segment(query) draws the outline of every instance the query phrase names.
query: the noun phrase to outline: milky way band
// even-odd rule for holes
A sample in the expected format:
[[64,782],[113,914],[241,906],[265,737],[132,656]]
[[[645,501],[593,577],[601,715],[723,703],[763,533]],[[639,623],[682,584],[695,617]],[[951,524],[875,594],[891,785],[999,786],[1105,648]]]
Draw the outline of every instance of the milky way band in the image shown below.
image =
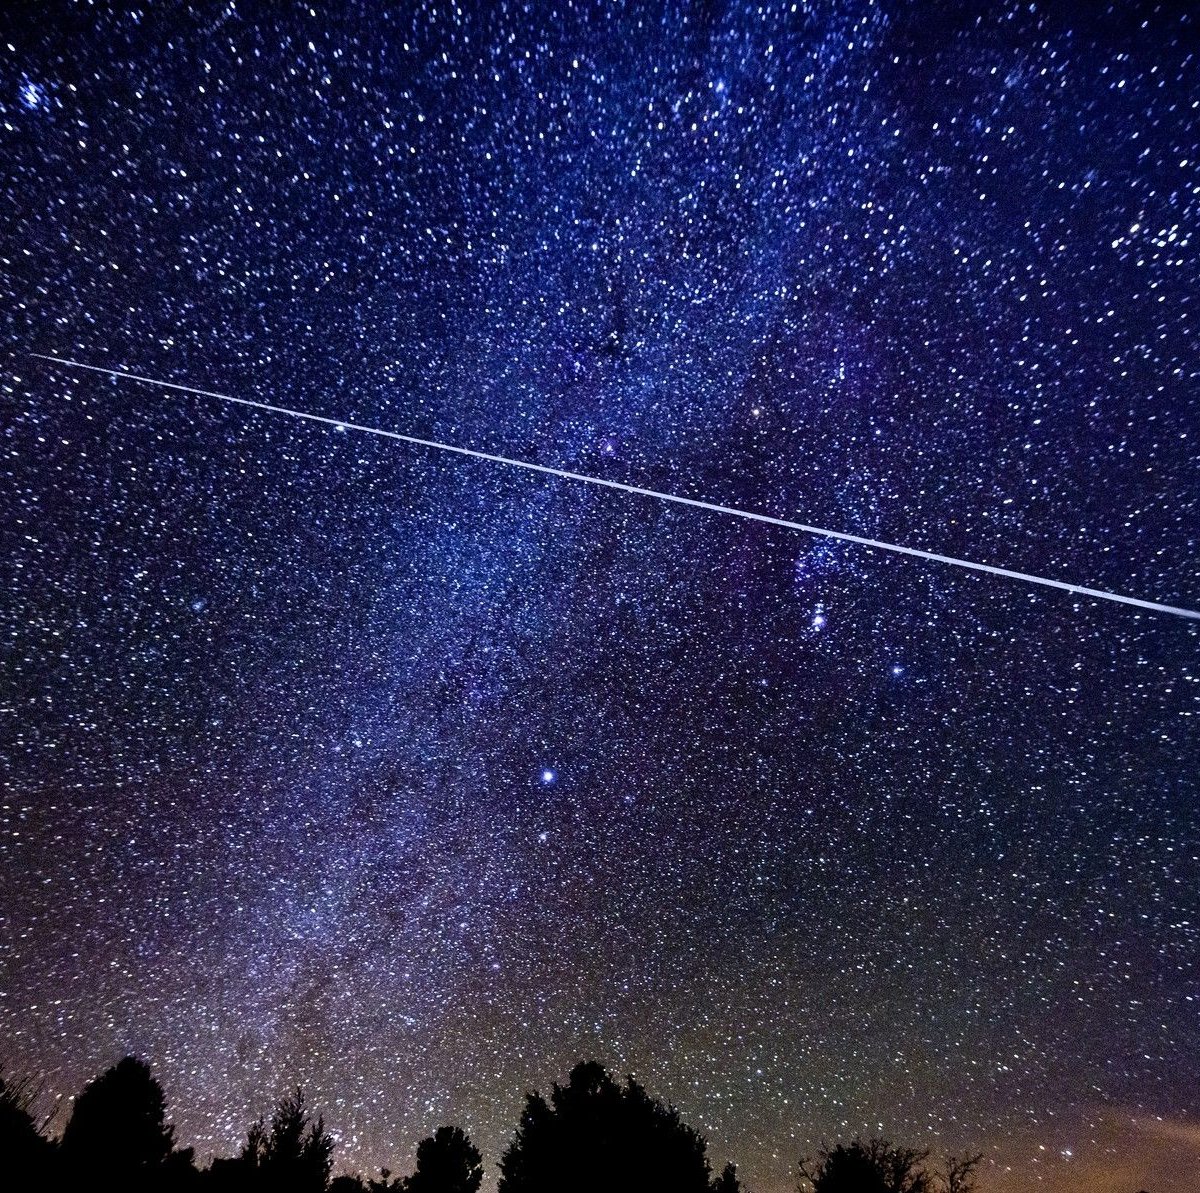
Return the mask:
[[417,446],[457,454],[651,498],[759,522],[814,535],[1057,589],[1077,595],[1116,602],[1155,612],[1200,620],[1200,611],[1160,603],[915,548],[887,542],[700,500],[426,439],[330,417],[193,387],[52,355],[30,353],[36,358],[148,384],[344,429],[375,435]]

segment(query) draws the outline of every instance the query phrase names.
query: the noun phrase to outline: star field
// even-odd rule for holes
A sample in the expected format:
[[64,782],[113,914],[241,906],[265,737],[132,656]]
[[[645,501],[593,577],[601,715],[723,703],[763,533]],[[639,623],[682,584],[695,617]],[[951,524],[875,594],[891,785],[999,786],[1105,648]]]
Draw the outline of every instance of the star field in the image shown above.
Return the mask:
[[[986,1150],[985,1181],[1070,1176],[1092,1150],[1194,1132],[1200,1074],[1197,624],[105,378],[29,358],[37,351],[1196,609],[1200,147],[1200,35],[1185,5],[846,3],[369,5],[28,6],[0,16],[0,305],[6,322],[0,527],[7,570],[0,722],[0,1062],[65,1095],[128,1050],[153,1059],[184,1143],[227,1154],[283,1089],[301,1082],[340,1140],[334,1167],[405,1169],[418,1137],[450,1120],[472,1133],[492,1173],[527,1088],[547,1086],[589,1055],[673,1101],[756,1193],[790,1190],[795,1160],[824,1140],[877,1130],[920,1146]],[[1190,1188],[1176,1165],[1155,1188]]]

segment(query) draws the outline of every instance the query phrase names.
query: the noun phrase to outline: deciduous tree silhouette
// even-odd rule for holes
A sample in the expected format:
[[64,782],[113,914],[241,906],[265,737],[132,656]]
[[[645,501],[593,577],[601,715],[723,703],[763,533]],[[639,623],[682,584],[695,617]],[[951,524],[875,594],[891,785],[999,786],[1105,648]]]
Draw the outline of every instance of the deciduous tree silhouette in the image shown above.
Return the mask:
[[960,1157],[951,1156],[947,1160],[945,1172],[941,1179],[945,1193],[973,1193],[976,1188],[975,1172],[982,1159],[982,1153]]
[[500,1162],[499,1193],[560,1193],[564,1188],[576,1193],[609,1193],[616,1188],[626,1193],[712,1193],[705,1139],[681,1121],[678,1111],[652,1098],[630,1077],[623,1088],[596,1062],[582,1062],[573,1069],[566,1087],[554,1086],[549,1101],[536,1092],[528,1094],[517,1132]]
[[482,1183],[483,1175],[482,1157],[463,1130],[453,1126],[442,1126],[431,1136],[418,1143],[416,1171],[403,1182],[403,1193],[476,1193]]
[[864,1141],[857,1138],[849,1144],[838,1144],[833,1149],[820,1151],[816,1163],[806,1160],[800,1164],[801,1191],[810,1185],[814,1193],[935,1193],[932,1178],[923,1167],[929,1152],[896,1147],[881,1138]]
[[943,1172],[933,1174],[925,1167],[930,1152],[894,1146],[883,1139],[862,1140],[856,1139],[849,1144],[839,1144],[832,1149],[820,1152],[815,1162],[807,1160],[800,1163],[800,1189],[812,1188],[813,1193],[973,1193],[975,1186],[974,1174],[982,1156],[949,1157]]
[[163,1092],[146,1063],[130,1055],[89,1083],[76,1099],[59,1144],[63,1163],[69,1178],[133,1189],[160,1187],[170,1173],[182,1181],[184,1172],[191,1168],[191,1149],[174,1153],[174,1127],[166,1123],[166,1104]]

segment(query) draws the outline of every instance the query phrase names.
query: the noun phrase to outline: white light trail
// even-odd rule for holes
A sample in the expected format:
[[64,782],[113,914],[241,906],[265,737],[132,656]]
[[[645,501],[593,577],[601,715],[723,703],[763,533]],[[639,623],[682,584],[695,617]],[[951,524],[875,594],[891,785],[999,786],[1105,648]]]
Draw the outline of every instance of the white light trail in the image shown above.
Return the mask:
[[511,458],[338,419],[152,378],[123,370],[111,369],[57,356],[32,353],[38,359],[217,400],[347,430],[378,436],[412,445],[492,462],[574,481],[762,523],[825,538],[1051,588],[1079,596],[1116,602],[1146,610],[1200,621],[1200,611],[1155,602],[1010,569],[977,562],[776,517]]

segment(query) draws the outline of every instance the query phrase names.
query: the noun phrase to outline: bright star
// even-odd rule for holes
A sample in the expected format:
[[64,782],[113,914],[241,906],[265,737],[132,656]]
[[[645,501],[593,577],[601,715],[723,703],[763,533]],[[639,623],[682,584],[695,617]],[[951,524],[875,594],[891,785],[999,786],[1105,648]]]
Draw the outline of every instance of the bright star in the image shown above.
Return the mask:
[[42,103],[44,96],[42,88],[28,79],[23,79],[20,89],[20,98],[22,103],[26,108],[31,109],[38,107]]

